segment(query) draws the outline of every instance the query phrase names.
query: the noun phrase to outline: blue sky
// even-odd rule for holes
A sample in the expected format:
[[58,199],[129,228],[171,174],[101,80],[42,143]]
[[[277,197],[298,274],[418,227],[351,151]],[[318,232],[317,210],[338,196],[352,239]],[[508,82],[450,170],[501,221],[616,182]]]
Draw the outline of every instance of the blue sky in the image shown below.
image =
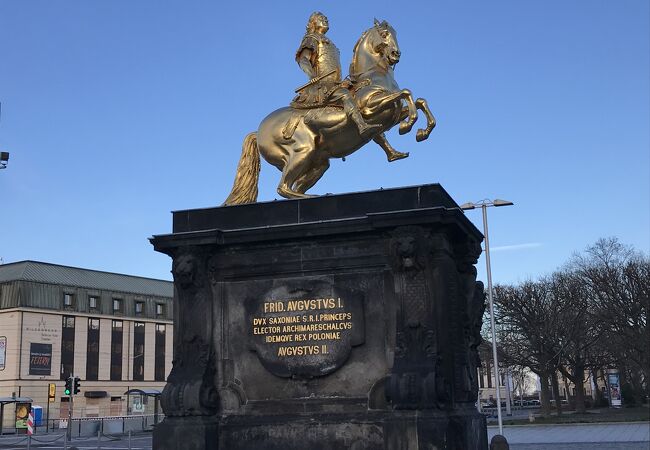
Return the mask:
[[[439,123],[427,142],[415,143],[415,132],[404,136],[391,131],[389,139],[398,150],[412,152],[408,159],[389,164],[378,146],[371,143],[344,161],[337,160],[310,193],[337,193],[438,182],[460,203],[500,197],[515,202],[515,206],[489,210],[494,282],[515,282],[551,271],[600,237],[615,236],[645,252],[650,248],[650,13],[648,0],[447,1],[251,2],[127,0],[65,1],[0,0],[0,150],[11,152],[9,167],[0,172],[0,255],[5,263],[30,259],[170,280],[170,258],[154,252],[146,238],[171,231],[171,211],[220,205],[230,190],[244,135],[254,130],[265,115],[289,102],[295,88],[307,80],[293,59],[310,12],[320,9],[330,17],[330,36],[341,50],[344,70],[348,67],[352,46],[374,17],[388,20],[397,31],[402,57],[395,74],[400,86],[427,100]],[[260,200],[274,200],[279,171],[264,163],[260,181]],[[480,211],[467,214],[481,229]],[[486,279],[482,260],[479,278]]]

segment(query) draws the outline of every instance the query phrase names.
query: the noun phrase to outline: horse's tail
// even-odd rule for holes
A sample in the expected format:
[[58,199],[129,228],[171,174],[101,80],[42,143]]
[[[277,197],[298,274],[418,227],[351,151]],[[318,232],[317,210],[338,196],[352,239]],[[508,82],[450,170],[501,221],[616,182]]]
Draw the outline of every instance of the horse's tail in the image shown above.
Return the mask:
[[231,205],[256,202],[258,193],[258,184],[260,168],[260,156],[257,143],[257,132],[251,132],[245,138],[242,147],[242,151],[235,178],[232,190],[223,205]]

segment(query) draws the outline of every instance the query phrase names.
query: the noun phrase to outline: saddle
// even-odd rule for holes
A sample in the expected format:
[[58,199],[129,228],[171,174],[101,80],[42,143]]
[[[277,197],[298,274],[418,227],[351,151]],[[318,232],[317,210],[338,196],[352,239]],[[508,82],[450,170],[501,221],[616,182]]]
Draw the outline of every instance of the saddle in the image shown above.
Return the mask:
[[[282,129],[282,135],[285,140],[290,140],[301,121],[307,125],[316,128],[324,127],[329,128],[334,126],[342,120],[337,113],[343,113],[343,107],[335,105],[322,105],[307,109],[294,109],[294,113],[286,122]],[[332,115],[337,115],[336,119],[332,118]]]
[[295,131],[301,120],[304,120],[307,125],[312,122],[320,120],[328,108],[334,108],[338,110],[344,109],[341,103],[331,99],[335,91],[341,88],[348,89],[354,97],[357,90],[372,83],[370,79],[364,79],[357,82],[354,82],[347,78],[342,81],[337,83],[328,85],[318,84],[309,87],[300,93],[291,101],[290,106],[295,110],[301,112],[298,114],[294,114],[285,124],[282,130],[283,137],[288,140],[291,139]]

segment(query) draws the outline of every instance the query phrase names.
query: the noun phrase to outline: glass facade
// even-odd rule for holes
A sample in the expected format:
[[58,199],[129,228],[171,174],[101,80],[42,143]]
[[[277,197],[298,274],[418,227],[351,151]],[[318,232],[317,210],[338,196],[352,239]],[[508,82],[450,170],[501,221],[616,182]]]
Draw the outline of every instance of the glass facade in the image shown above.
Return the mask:
[[61,357],[61,364],[60,379],[64,380],[73,375],[74,375],[74,351],[75,329],[75,317],[71,316],[62,316]]
[[110,380],[114,381],[118,381],[122,380],[122,367],[123,345],[123,322],[119,320],[112,320],[111,345]]
[[88,322],[87,348],[86,371],[86,380],[90,380],[94,381],[98,380],[99,356],[100,321],[99,319],[89,317]]
[[166,328],[165,324],[156,324],[155,339],[155,362],[154,377],[155,381],[165,381],[165,360]]
[[144,381],[144,368],[145,346],[145,324],[142,322],[134,322],[133,347],[133,380],[138,381]]

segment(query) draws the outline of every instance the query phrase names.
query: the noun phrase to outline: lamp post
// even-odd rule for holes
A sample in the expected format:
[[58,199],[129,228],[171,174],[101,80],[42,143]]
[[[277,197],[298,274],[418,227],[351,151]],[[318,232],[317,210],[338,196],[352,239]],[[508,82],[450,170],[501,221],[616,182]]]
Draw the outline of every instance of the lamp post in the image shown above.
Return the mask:
[[492,290],[491,264],[490,259],[487,214],[487,208],[492,207],[509,206],[515,203],[499,199],[491,200],[485,199],[475,203],[469,202],[459,206],[463,210],[472,210],[479,207],[482,209],[485,247],[486,264],[488,284],[488,295],[490,312],[490,316],[492,339],[492,346],[494,373],[496,388],[497,411],[498,417],[499,433],[503,436],[503,427],[501,409],[500,386],[498,367],[498,359],[497,352],[493,301]]

